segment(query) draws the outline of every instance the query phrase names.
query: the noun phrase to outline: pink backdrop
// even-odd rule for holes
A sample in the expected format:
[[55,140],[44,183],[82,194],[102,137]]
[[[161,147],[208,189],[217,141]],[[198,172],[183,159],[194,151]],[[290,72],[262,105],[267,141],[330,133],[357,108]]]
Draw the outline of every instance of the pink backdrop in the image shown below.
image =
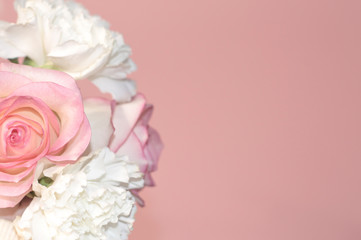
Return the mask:
[[[136,226],[130,240],[184,240],[189,239],[226,240],[361,240],[361,13],[361,1],[312,0],[223,0],[177,0],[128,1],[118,0],[82,0],[86,7],[111,22],[112,28],[122,32],[134,51],[134,59],[140,70],[131,76],[138,81],[139,88],[156,107],[152,123],[161,133],[166,146],[158,171],[154,176],[158,186],[142,192],[148,207],[138,210]],[[2,0],[3,6],[2,14],[7,20],[15,19],[10,0]]]

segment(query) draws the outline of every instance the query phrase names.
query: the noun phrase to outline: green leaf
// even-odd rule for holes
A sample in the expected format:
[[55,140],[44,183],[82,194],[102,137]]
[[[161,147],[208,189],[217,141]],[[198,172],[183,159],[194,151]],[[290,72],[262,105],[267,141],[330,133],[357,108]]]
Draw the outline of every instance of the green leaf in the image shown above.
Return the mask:
[[37,181],[40,183],[40,184],[46,187],[47,187],[51,186],[54,181],[50,178],[45,176],[41,178]]
[[32,60],[28,57],[27,56],[24,60],[23,64],[26,65],[34,67],[37,67],[37,64]]
[[35,197],[35,193],[36,192],[33,191],[29,192],[26,196],[30,198],[34,198]]
[[8,59],[10,62],[14,63],[19,64],[18,59],[19,58],[13,58],[12,59]]
[[50,61],[46,62],[42,65],[40,66],[34,61],[28,57],[27,56],[24,60],[23,64],[26,65],[39,68],[48,69],[58,70],[58,68]]

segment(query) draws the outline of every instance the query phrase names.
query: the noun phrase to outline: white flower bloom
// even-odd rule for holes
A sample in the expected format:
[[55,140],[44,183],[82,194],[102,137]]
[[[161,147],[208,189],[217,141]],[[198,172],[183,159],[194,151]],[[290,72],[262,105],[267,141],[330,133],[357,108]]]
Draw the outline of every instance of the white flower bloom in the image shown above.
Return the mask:
[[45,170],[44,175],[53,179],[53,184],[47,188],[34,181],[37,196],[33,200],[22,216],[17,218],[14,223],[17,232],[21,239],[30,240],[59,240],[63,239],[70,240],[76,239],[85,240],[113,240],[126,239],[134,223],[135,201],[129,190],[133,188],[139,188],[143,186],[142,175],[136,165],[128,163],[126,157],[115,156],[107,147],[80,160],[76,164],[63,167],[55,166]]
[[135,65],[129,57],[131,53],[130,47],[125,44],[122,36],[118,33],[109,30],[108,23],[97,16],[92,16],[81,5],[71,1],[57,0],[15,0],[15,7],[18,14],[18,19],[16,24],[0,22],[0,57],[6,58],[27,57],[31,59],[30,65],[57,69],[66,72],[76,79],[91,79],[104,92],[110,92],[117,101],[129,101],[136,93],[136,87],[134,82],[126,78],[129,73],[135,70]]

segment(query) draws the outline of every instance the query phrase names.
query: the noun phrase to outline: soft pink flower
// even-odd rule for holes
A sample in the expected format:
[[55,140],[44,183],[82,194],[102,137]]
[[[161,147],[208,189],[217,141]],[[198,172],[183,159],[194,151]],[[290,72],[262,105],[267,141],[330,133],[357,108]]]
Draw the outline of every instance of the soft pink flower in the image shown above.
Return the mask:
[[30,191],[37,163],[40,159],[45,158],[56,164],[74,163],[84,151],[88,145],[91,135],[90,125],[84,113],[80,92],[74,80],[68,75],[59,71],[49,70],[8,63],[3,61],[0,65],[0,208],[13,207]]
[[118,155],[128,155],[129,161],[137,163],[144,175],[145,181],[145,186],[153,186],[154,182],[150,174],[157,169],[158,160],[163,147],[161,140],[157,132],[148,125],[153,109],[152,105],[147,104],[143,95],[137,94],[130,103],[117,104],[114,100],[98,97],[88,98],[84,100],[85,111],[90,122],[92,130],[93,136],[90,142],[88,151],[93,151],[101,148],[107,146]]

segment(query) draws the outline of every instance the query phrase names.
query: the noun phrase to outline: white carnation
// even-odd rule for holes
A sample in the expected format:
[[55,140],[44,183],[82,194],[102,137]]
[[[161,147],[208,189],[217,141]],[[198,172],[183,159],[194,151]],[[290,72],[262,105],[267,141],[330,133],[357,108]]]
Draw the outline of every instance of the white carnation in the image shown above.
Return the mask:
[[71,240],[75,239],[86,240],[113,240],[126,239],[132,227],[136,208],[134,198],[129,190],[143,187],[142,175],[136,165],[129,163],[125,157],[116,156],[107,147],[100,151],[83,158],[75,164],[64,167],[55,166],[45,170],[44,175],[53,179],[53,184],[48,187],[43,186],[34,181],[34,188],[39,196],[35,197],[22,216],[17,218],[14,223],[17,232],[21,239],[30,240]]
[[134,82],[126,78],[129,73],[135,70],[135,66],[130,58],[131,50],[129,46],[125,45],[123,38],[120,34],[109,30],[108,23],[97,16],[92,16],[81,5],[71,1],[57,0],[15,0],[15,7],[18,14],[17,24],[0,23],[0,57],[11,58],[27,56],[33,61],[29,64],[42,67],[54,68],[67,73],[76,79],[91,79],[104,92],[111,92],[117,101],[129,101],[136,93],[136,87]]

